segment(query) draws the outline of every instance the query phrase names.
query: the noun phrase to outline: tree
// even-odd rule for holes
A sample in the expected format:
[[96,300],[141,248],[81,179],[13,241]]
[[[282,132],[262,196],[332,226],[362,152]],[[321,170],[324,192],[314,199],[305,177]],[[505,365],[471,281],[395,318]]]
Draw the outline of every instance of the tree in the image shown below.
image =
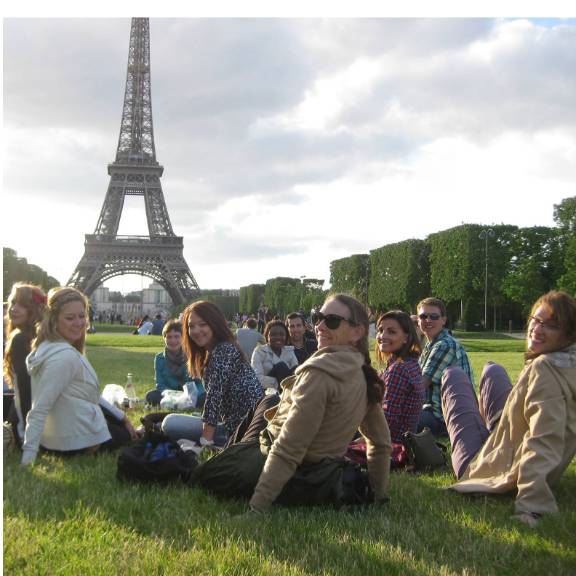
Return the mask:
[[264,295],[264,284],[252,284],[240,288],[239,301],[239,310],[244,313],[251,314],[256,314],[259,307],[262,302]]
[[560,248],[560,236],[557,229],[546,227],[533,227],[519,229],[513,248],[514,255],[511,260],[509,270],[502,284],[503,291],[506,296],[521,306],[524,312],[528,312],[533,302],[540,296],[556,286],[557,281],[563,268],[562,258],[563,254]]
[[264,292],[264,301],[273,311],[281,316],[299,308],[300,304],[302,289],[302,284],[299,278],[281,277],[277,277],[266,281]]
[[[505,225],[482,226],[474,224],[466,224],[430,235],[427,240],[430,246],[430,269],[431,279],[430,283],[431,293],[445,301],[449,308],[453,318],[459,318],[462,327],[477,328],[483,323],[486,273],[486,246],[489,253],[488,280],[488,318],[490,318],[491,306],[503,304],[505,300],[500,287],[508,269],[517,244],[517,227]],[[491,230],[493,234],[481,237],[481,232]]]
[[363,303],[367,304],[368,298],[368,287],[370,275],[370,256],[366,254],[358,254],[332,261],[330,265],[330,280],[332,293],[346,293],[353,296]]
[[29,264],[26,259],[18,256],[15,250],[5,247],[3,250],[3,297],[6,301],[14,282],[25,282],[41,286],[44,291],[48,291],[51,287],[59,286],[60,282],[55,278],[49,275],[41,268],[33,264]]
[[564,199],[560,204],[554,206],[554,220],[559,229],[559,238],[564,257],[563,260],[564,270],[558,281],[558,288],[576,296],[576,196]]
[[418,302],[429,294],[429,264],[428,259],[429,245],[421,240],[407,240],[402,242],[383,246],[370,252],[370,269],[369,298],[370,304],[378,309],[388,309],[397,308],[412,312]]
[[302,280],[302,292],[299,309],[303,310],[307,314],[314,308],[320,307],[325,299],[328,291],[323,289],[324,280],[307,278]]

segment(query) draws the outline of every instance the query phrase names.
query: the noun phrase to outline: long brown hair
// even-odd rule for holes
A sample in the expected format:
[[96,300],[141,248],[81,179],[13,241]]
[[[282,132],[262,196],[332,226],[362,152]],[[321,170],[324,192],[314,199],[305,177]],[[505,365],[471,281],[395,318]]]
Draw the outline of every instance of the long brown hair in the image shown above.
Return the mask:
[[[576,300],[568,293],[561,291],[552,290],[539,298],[534,304],[529,315],[533,316],[538,308],[543,305],[549,308],[551,312],[551,319],[557,323],[560,331],[564,335],[567,347],[576,343]],[[524,354],[526,359],[533,359],[538,355],[528,351]]]
[[187,364],[189,373],[195,377],[203,377],[204,371],[209,359],[210,351],[195,344],[189,334],[188,325],[191,314],[195,313],[205,322],[210,326],[213,334],[213,346],[223,342],[228,342],[234,345],[240,353],[244,361],[246,361],[246,357],[240,348],[233,333],[232,333],[222,312],[216,305],[211,302],[202,300],[191,303],[184,311],[182,323],[183,327],[182,333],[183,335],[182,346],[183,350],[186,355],[188,360]]
[[369,349],[369,317],[365,307],[357,300],[351,296],[344,294],[337,294],[329,296],[324,303],[335,300],[344,305],[349,310],[350,314],[349,323],[354,326],[362,326],[364,329],[363,336],[357,341],[355,346],[364,355],[364,362],[362,369],[366,380],[367,388],[367,395],[369,404],[381,403],[383,395],[383,383],[380,379],[376,370],[372,367]]
[[[88,314],[89,302],[86,296],[74,287],[57,287],[51,289],[48,293],[47,308],[47,312],[39,326],[37,336],[32,345],[33,350],[37,349],[40,344],[44,341],[55,341],[64,340],[57,327],[59,316],[64,305],[74,302],[78,302],[82,303],[87,315]],[[84,355],[85,347],[86,330],[84,331],[80,339],[76,342],[70,344]],[[88,323],[88,317],[86,317],[86,327]]]
[[390,355],[403,360],[409,358],[418,358],[422,351],[419,339],[413,322],[409,314],[403,311],[397,310],[390,310],[380,315],[376,323],[377,329],[383,321],[388,319],[396,321],[402,330],[407,336],[407,340],[399,350],[389,355],[381,352],[377,342],[376,344],[376,354],[379,361],[383,363],[387,360]]
[[[8,305],[6,314],[7,326],[7,340],[4,352],[4,364],[3,371],[6,381],[13,385],[12,377],[13,373],[12,345],[14,337],[20,333],[24,334],[30,345],[36,334],[37,324],[42,320],[46,307],[46,296],[42,289],[38,286],[21,282],[18,282],[13,285],[8,298]],[[27,318],[24,324],[20,326],[14,326],[10,317],[10,308],[15,302],[27,309]]]

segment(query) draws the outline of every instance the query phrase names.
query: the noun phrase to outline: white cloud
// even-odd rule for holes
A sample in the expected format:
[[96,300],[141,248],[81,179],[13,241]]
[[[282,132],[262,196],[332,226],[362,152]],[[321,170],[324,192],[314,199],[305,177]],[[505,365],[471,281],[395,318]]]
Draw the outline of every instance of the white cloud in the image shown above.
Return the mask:
[[[184,236],[185,256],[201,287],[234,287],[280,275],[327,277],[330,260],[468,222],[552,225],[553,204],[573,194],[576,171],[576,22],[568,21],[418,18],[320,19],[151,19],[152,95],[157,158],[165,168],[162,184],[175,233]],[[108,185],[106,166],[115,156],[125,79],[129,28],[129,19],[7,19],[4,24],[4,213],[11,215],[33,204],[30,226],[39,236],[24,235],[17,219],[4,217],[5,244],[65,282],[82,254],[84,234],[93,231]],[[134,205],[122,215],[126,226],[143,225],[143,207]]]

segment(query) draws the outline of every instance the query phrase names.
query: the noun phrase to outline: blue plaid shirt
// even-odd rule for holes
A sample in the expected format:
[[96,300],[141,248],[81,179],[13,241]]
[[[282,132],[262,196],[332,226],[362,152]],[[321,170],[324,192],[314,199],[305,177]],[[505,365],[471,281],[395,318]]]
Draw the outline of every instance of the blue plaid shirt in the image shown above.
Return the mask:
[[446,368],[450,366],[458,366],[464,370],[473,386],[473,375],[468,356],[461,344],[454,338],[450,334],[447,329],[443,329],[433,340],[427,343],[419,359],[419,363],[422,370],[422,375],[431,381],[431,385],[426,391],[426,403],[431,403],[433,413],[435,417],[443,421],[440,389],[442,376]]

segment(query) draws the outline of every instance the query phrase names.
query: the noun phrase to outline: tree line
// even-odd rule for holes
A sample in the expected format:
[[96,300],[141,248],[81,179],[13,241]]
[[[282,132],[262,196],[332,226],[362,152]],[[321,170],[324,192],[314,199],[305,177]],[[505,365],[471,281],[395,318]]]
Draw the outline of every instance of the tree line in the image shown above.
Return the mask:
[[[504,329],[521,327],[530,305],[542,294],[555,287],[576,295],[576,196],[565,199],[553,208],[555,227],[540,226],[525,228],[504,224],[488,226],[466,224],[428,235],[424,240],[412,239],[379,247],[366,254],[356,254],[332,261],[330,265],[330,292],[345,292],[353,295],[375,311],[399,308],[413,313],[419,300],[432,294],[447,302],[450,318],[459,327],[469,329]],[[281,316],[296,310],[308,312],[321,304],[329,291],[324,289],[324,279],[277,277],[263,283],[240,287],[238,297],[225,290],[202,291],[201,297],[215,302],[230,319],[237,312],[256,314],[259,307],[264,304]],[[60,283],[39,267],[18,256],[14,249],[4,248],[3,286],[5,301],[14,281],[25,281],[38,284],[46,290]]]
[[6,301],[13,284],[18,281],[25,282],[41,286],[46,291],[53,287],[61,285],[58,280],[36,265],[28,263],[27,258],[19,257],[14,249],[3,247],[3,300]]
[[351,293],[375,310],[399,308],[413,313],[419,300],[431,294],[442,299],[448,304],[451,318],[463,328],[476,329],[484,327],[486,296],[488,315],[486,328],[507,329],[511,320],[514,327],[519,328],[531,304],[542,294],[552,289],[561,289],[576,295],[576,197],[571,197],[554,206],[555,227],[540,226],[525,228],[504,224],[488,226],[465,224],[429,235],[425,240],[412,239],[371,250],[369,254],[357,254],[331,262],[331,291]]
[[[433,295],[446,301],[452,323],[464,329],[521,329],[530,306],[542,294],[552,289],[561,289],[576,295],[576,197],[571,197],[554,206],[554,227],[539,226],[524,228],[504,224],[488,226],[466,224],[428,235],[424,240],[412,239],[379,247],[366,254],[356,254],[332,261],[330,265],[330,292],[345,292],[353,295],[375,311],[397,308],[415,313],[417,304],[422,298]],[[306,311],[321,304],[328,291],[323,289],[323,280],[276,277],[264,283],[240,287],[239,309],[254,315],[262,302],[280,314],[302,309]]]

